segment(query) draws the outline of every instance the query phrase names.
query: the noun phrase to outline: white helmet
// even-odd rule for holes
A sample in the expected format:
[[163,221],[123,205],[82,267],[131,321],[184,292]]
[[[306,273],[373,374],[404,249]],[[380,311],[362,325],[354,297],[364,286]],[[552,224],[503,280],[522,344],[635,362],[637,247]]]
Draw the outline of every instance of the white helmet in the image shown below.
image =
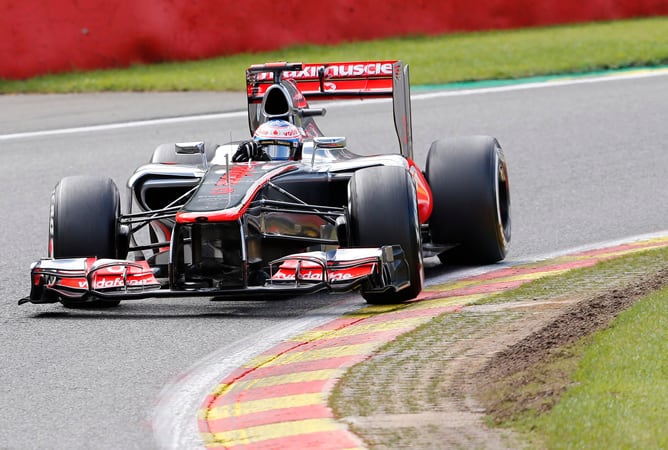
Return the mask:
[[295,125],[283,120],[270,120],[260,125],[255,132],[253,138],[258,144],[269,156],[273,160],[296,160],[301,158],[302,136],[301,132]]

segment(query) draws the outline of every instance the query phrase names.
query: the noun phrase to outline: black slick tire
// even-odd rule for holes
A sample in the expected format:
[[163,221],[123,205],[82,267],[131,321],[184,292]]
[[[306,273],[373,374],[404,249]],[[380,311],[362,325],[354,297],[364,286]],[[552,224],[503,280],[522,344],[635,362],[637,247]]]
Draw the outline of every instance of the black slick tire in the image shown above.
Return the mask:
[[[433,243],[445,245],[460,244],[453,253],[465,263],[484,264],[493,263],[504,259],[507,253],[511,235],[510,197],[507,166],[503,152],[497,140],[488,136],[468,136],[438,140],[432,143],[427,158],[425,174],[433,194],[434,204],[433,211],[429,221],[430,232]],[[445,254],[440,256],[443,262]]]
[[378,247],[386,245],[401,245],[409,266],[410,286],[397,292],[378,293],[361,291],[363,297],[369,304],[386,304],[399,303],[416,297],[421,292],[423,281],[423,268],[416,192],[412,179],[405,168],[393,166],[379,166],[362,169],[356,172],[351,179],[349,186],[349,239],[352,245],[358,247]]
[[[50,256],[56,258],[79,258],[83,257],[116,258],[127,256],[118,254],[118,218],[120,214],[120,197],[116,184],[109,178],[86,176],[73,176],[62,179],[55,187],[52,199],[49,232],[50,239],[49,252]],[[61,300],[65,307],[106,307],[117,306],[120,301],[98,300],[83,303]]]

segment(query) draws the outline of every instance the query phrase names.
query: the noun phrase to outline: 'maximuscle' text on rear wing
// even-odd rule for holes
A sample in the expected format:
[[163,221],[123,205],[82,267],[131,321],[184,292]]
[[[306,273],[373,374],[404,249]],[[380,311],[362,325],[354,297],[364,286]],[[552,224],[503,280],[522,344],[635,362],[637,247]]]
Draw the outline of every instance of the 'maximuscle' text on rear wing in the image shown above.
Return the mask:
[[374,61],[367,62],[321,63],[317,64],[281,63],[254,65],[247,69],[247,85],[249,101],[254,103],[259,102],[269,86],[280,81],[279,77],[293,80],[300,92],[309,100],[329,100],[345,98],[386,97],[391,97],[393,90],[393,75],[395,69],[400,69],[401,61]]

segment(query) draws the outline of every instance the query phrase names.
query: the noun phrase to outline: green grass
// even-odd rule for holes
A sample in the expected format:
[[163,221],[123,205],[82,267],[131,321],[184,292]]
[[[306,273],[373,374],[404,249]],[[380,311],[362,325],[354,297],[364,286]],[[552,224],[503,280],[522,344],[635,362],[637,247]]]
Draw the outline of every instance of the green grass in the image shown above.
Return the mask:
[[569,448],[645,448],[668,448],[668,360],[668,288],[650,295],[616,318],[612,327],[595,336],[592,343],[587,347],[574,377],[575,387],[569,390],[551,412],[526,424],[537,433],[544,435],[547,446],[554,449]]
[[42,76],[23,81],[0,80],[0,93],[56,92],[139,91],[237,91],[244,88],[244,71],[250,64],[279,60],[311,62],[380,59],[401,59],[410,64],[412,85],[436,85],[450,82],[516,78],[567,73],[577,73],[626,67],[663,65],[668,63],[668,17],[654,18],[516,30],[444,35],[432,37],[419,36],[345,44],[334,46],[300,46],[272,52],[238,55],[198,61],[135,66],[130,68]]

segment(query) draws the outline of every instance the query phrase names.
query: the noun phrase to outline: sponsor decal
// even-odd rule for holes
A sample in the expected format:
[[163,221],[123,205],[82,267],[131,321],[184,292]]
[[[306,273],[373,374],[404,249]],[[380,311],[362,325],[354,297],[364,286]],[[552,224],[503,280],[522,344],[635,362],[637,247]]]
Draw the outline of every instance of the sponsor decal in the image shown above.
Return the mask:
[[58,286],[78,290],[99,290],[117,288],[136,287],[155,286],[159,284],[148,266],[144,263],[141,268],[133,265],[126,266],[121,264],[117,265],[109,266],[92,271],[90,287],[86,277],[49,277],[47,287],[53,287]]
[[[323,277],[322,270],[301,270],[299,279],[307,281],[322,281]],[[272,276],[272,280],[293,281],[296,279],[296,272],[292,270],[280,270]]]
[[[317,64],[311,65],[305,65],[301,71],[286,71],[282,73],[285,78],[292,78],[296,80],[313,79],[319,79],[319,70],[324,70],[325,78],[350,77],[360,77],[393,76],[393,62],[380,61],[380,62],[335,63],[330,65]],[[272,72],[257,73],[257,81],[267,81],[272,79]]]
[[[152,277],[147,276],[137,279],[128,278],[125,282],[121,276],[111,277],[101,277],[99,276],[94,278],[92,285],[92,290],[97,290],[113,288],[132,287],[148,286],[156,283],[155,280],[151,280]],[[82,289],[87,288],[87,282],[84,282],[79,284]]]
[[233,186],[239,183],[241,179],[252,171],[253,165],[242,164],[244,165],[237,165],[230,167],[229,174],[223,174],[215,184],[212,190],[212,194],[216,195],[227,194],[234,192]]
[[343,64],[339,64],[328,66],[325,73],[326,77],[361,77],[384,76],[392,75],[393,66],[392,63],[384,63],[379,62],[375,63]]
[[[329,282],[349,281],[369,275],[373,272],[374,264],[366,264],[361,266],[342,269],[330,268],[327,269]],[[288,261],[282,265],[276,273],[272,276],[272,280],[277,281],[296,281],[296,266],[294,261]],[[299,272],[299,281],[323,281],[323,269],[319,268],[315,269],[304,268],[303,265]]]
[[[139,278],[135,277],[129,278],[124,282],[122,275],[117,275],[115,276],[98,276],[94,277],[92,285],[92,290],[97,290],[113,288],[132,287],[149,286],[157,284],[157,280],[154,279],[152,275],[145,275]],[[88,281],[84,278],[64,278],[59,280],[55,285],[74,289],[85,290],[89,290]],[[53,287],[54,285],[48,286]]]
[[94,272],[92,278],[92,289],[96,290],[113,288],[132,287],[138,287],[158,284],[157,281],[148,267],[140,268],[130,265],[112,265],[100,269]]
[[264,123],[258,127],[254,134],[255,138],[270,139],[276,139],[287,138],[285,139],[297,138],[301,136],[299,129],[295,126],[287,122],[275,120]]

